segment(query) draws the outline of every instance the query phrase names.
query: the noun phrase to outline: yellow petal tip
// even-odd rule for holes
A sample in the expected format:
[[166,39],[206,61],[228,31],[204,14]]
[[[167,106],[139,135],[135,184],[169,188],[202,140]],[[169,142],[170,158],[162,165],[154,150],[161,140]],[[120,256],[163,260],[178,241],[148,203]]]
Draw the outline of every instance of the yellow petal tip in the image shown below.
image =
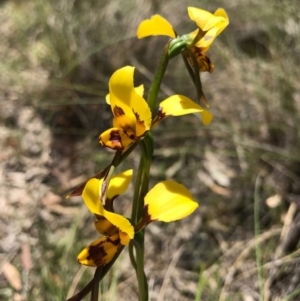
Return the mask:
[[139,26],[137,30],[137,36],[139,39],[151,36],[155,36],[159,35],[168,36],[172,38],[176,37],[174,30],[172,26],[166,19],[161,16],[157,14],[155,15],[154,15],[149,19],[142,21]]

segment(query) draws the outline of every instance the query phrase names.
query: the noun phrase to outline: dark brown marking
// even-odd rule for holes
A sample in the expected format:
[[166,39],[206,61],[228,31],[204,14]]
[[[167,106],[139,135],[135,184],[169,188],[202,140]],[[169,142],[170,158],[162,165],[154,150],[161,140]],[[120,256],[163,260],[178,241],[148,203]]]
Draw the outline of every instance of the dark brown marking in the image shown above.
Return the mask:
[[149,224],[151,222],[155,220],[151,219],[151,217],[148,212],[148,205],[145,205],[143,209],[143,216],[142,218],[145,223],[145,224]]
[[118,117],[121,116],[125,115],[125,114],[122,108],[117,106],[114,106],[113,111],[114,116]]
[[152,121],[151,127],[154,127],[155,126],[161,121],[165,118],[167,117],[166,113],[162,111],[164,110],[160,107],[159,107],[158,111],[155,117]]
[[92,260],[96,266],[100,266],[104,264],[103,261],[103,260],[107,254],[104,249],[103,245],[104,241],[100,244],[95,246],[90,246],[89,249],[89,255],[87,258],[88,260]]
[[159,109],[157,113],[157,116],[159,120],[161,120],[165,118],[166,118],[166,114],[160,106]]
[[[106,236],[110,236],[116,234],[118,231],[117,227],[112,224],[107,228],[107,230],[100,233]],[[97,221],[95,221],[95,226],[98,222],[102,223],[100,222],[106,222],[107,220],[106,218],[100,215],[96,214],[95,215],[97,219]]]
[[106,240],[102,241],[102,242],[95,246],[89,246],[89,255],[87,258],[88,260],[92,260],[96,266],[100,266],[104,264],[103,260],[105,259],[105,256],[107,256],[107,253],[106,253],[103,245],[107,243],[111,243],[116,246],[120,245],[120,240],[119,236],[116,240],[112,240],[110,237],[106,237]]
[[[127,130],[123,128],[124,132],[131,140],[135,140],[136,137],[134,133],[130,134],[127,133],[129,132],[125,131]],[[130,131],[133,131],[131,129],[130,127]]]
[[[211,62],[209,58],[203,53],[203,49],[198,47],[193,46],[192,48],[191,46],[191,50],[194,54],[198,64],[199,71],[203,72],[205,71],[212,72],[214,68],[214,66]],[[193,66],[193,61],[189,54],[186,51],[185,54],[188,60],[190,65]]]
[[133,110],[133,112],[136,118],[137,122],[138,123],[144,126],[145,127],[144,121],[141,121],[139,114]]
[[[135,140],[136,139],[135,130],[134,130],[129,126],[125,127],[123,127],[123,130],[126,135],[132,140]],[[129,133],[130,131],[130,135]]]
[[106,203],[105,201],[104,209],[111,212],[114,212],[113,204],[115,199],[120,195],[117,195],[112,198],[113,199],[106,198]]
[[[112,148],[116,150],[123,150],[122,140],[120,134],[118,130],[113,130],[110,132],[110,136],[109,140],[112,144]],[[104,142],[103,142],[101,138],[100,139],[99,141],[101,145],[106,146]]]

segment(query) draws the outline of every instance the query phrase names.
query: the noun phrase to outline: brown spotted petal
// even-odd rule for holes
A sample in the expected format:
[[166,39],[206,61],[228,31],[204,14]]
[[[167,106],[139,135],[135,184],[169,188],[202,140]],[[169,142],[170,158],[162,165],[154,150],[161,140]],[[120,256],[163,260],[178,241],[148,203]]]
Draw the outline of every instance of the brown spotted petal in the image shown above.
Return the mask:
[[103,235],[108,236],[115,234],[119,232],[119,229],[104,217],[99,215],[96,215],[97,219],[94,223],[95,227],[99,233]]
[[208,125],[211,121],[213,116],[212,115],[208,110],[202,108],[201,106],[194,102],[190,99],[183,95],[172,95],[160,103],[160,107],[157,122],[168,116],[180,116],[189,114],[194,113],[200,113],[204,125]]
[[135,140],[130,138],[124,130],[120,128],[112,128],[102,133],[99,137],[99,143],[103,146],[110,148],[114,150],[121,150],[123,151],[127,149]]
[[117,233],[111,236],[101,238],[96,240],[87,247],[81,251],[81,252],[78,256],[78,262],[84,265],[91,266],[95,267],[104,265],[110,262],[121,247],[119,233]]
[[[207,71],[211,73],[214,69],[214,65],[211,62],[208,56],[205,55],[203,50],[194,46],[190,48],[192,49],[191,50],[194,54],[197,61],[199,70],[200,72],[204,72]],[[192,59],[186,51],[185,54],[191,66],[193,66],[193,61]]]

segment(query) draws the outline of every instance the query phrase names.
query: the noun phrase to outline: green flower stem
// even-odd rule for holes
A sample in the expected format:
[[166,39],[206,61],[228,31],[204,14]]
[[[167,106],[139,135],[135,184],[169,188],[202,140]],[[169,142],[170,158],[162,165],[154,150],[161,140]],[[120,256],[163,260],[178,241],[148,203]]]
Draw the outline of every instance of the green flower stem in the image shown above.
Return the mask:
[[[148,191],[149,181],[149,175],[152,157],[154,149],[154,142],[151,134],[147,133],[144,139],[140,143],[142,154],[139,165],[138,172],[135,184],[134,196],[132,210],[132,216],[131,220],[135,225],[139,221],[142,215],[144,203],[144,197]],[[132,265],[135,268],[138,282],[139,294],[139,301],[148,301],[148,286],[144,271],[144,234],[142,230],[140,233],[136,233],[134,241],[131,242],[129,246],[129,254]],[[133,250],[133,243],[135,248],[135,257]],[[138,238],[136,241],[136,237]]]
[[136,179],[132,209],[131,221],[134,225],[138,223],[142,215],[144,203],[143,204],[144,198],[148,191],[149,177],[150,170],[152,158],[154,150],[154,141],[152,136],[149,131],[145,136],[143,140],[140,141],[140,145],[142,153],[142,156],[140,160],[138,171]]
[[169,46],[170,40],[166,45],[165,47],[159,63],[155,71],[154,78],[151,84],[148,95],[147,101],[149,106],[152,113],[152,115],[154,115],[155,105],[156,103],[159,90],[169,61]]
[[136,261],[134,255],[134,247],[133,242],[132,240],[129,244],[129,255],[131,263],[135,270],[136,272],[137,270],[137,266]]
[[[145,153],[143,153],[142,156],[141,160],[143,163],[143,167],[142,180],[140,190],[137,212],[138,219],[137,220],[138,222],[141,218],[143,213],[144,203],[144,199],[149,189],[149,176],[152,158],[146,157]],[[143,145],[143,143],[140,144]],[[142,145],[141,148],[143,148]]]
[[143,213],[144,203],[144,199],[149,189],[149,183],[150,169],[153,155],[154,151],[154,140],[152,134],[148,132],[145,137],[140,143],[141,151],[142,149],[142,156],[141,160],[143,161],[143,171],[141,187],[139,196],[138,211],[138,222],[141,218]]
[[94,281],[93,286],[91,292],[91,296],[90,300],[93,301],[98,301],[99,291],[99,285],[102,272],[103,267],[100,267],[96,269],[94,276]]
[[139,301],[148,301],[148,285],[147,280],[145,276],[144,269],[144,231],[139,231],[141,232],[136,233],[133,243],[135,248],[136,254],[136,261],[137,267],[136,271],[138,283],[139,291]]
[[[134,247],[136,243],[134,240],[132,240],[129,245],[129,255],[131,262],[131,263],[134,268],[137,274],[137,265],[136,260],[134,254]],[[144,283],[141,283],[141,285],[144,285],[144,290],[147,294],[148,297],[148,288],[147,279],[145,273],[144,274]],[[142,258],[144,258],[143,255]]]
[[132,207],[132,211],[131,220],[133,224],[136,224],[138,221],[138,213],[139,203],[140,189],[142,180],[144,165],[144,159],[143,161],[141,157],[138,169],[138,171],[135,184],[133,202]]
[[[134,191],[138,194],[136,206],[135,210],[137,218],[135,223],[141,219],[143,213],[144,203],[144,199],[149,189],[149,177],[152,158],[154,150],[154,141],[152,136],[150,132],[148,132],[140,143],[142,153],[138,175],[139,179],[139,187]],[[148,301],[148,285],[147,280],[145,276],[144,269],[144,231],[141,231],[136,234],[133,242],[135,247],[136,255],[135,265],[138,282],[139,292],[139,301]]]
[[137,213],[138,217],[138,222],[141,218],[143,213],[144,203],[144,199],[149,189],[149,173],[151,162],[147,161],[145,161],[144,164],[144,169],[141,187],[139,200]]

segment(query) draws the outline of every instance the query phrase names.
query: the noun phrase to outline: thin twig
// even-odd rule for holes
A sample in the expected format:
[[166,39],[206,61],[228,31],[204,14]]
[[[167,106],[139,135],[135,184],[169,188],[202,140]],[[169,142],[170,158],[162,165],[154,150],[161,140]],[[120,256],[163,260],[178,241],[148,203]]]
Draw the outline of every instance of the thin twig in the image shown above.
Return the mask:
[[[256,240],[254,238],[249,241],[237,258],[231,265],[225,278],[223,287],[221,291],[219,301],[225,301],[227,296],[227,292],[226,291],[233,281],[233,276],[238,268],[242,266],[244,262],[245,259],[249,254],[255,247]],[[258,242],[260,243],[273,237],[274,236],[279,235],[281,232],[281,228],[276,228],[263,233],[258,237]],[[256,269],[255,267],[255,271],[257,271]]]
[[93,286],[94,282],[94,277],[85,287],[84,289],[83,289],[75,295],[72,297],[66,300],[69,301],[79,301],[83,299],[91,290]]
[[261,177],[260,172],[257,176],[255,183],[254,200],[254,221],[255,243],[255,249],[256,259],[257,271],[258,283],[260,295],[260,300],[264,301],[264,288],[263,281],[262,264],[262,260],[261,249],[259,240],[260,230],[260,221],[259,217],[260,209],[260,194],[261,182]]
[[91,290],[91,295],[90,300],[93,301],[98,301],[99,297],[99,288],[100,280],[102,279],[103,265],[102,267],[98,267],[95,272],[94,277],[94,281],[93,286]]
[[158,296],[156,300],[159,301],[160,301],[164,300],[165,292],[172,274],[177,263],[183,251],[183,246],[181,245],[178,249],[173,256],[172,260],[167,270],[165,275],[164,280],[160,289]]
[[71,284],[67,295],[67,299],[71,297],[74,293],[78,284],[81,279],[83,274],[85,271],[87,267],[88,266],[81,266],[77,272]]

